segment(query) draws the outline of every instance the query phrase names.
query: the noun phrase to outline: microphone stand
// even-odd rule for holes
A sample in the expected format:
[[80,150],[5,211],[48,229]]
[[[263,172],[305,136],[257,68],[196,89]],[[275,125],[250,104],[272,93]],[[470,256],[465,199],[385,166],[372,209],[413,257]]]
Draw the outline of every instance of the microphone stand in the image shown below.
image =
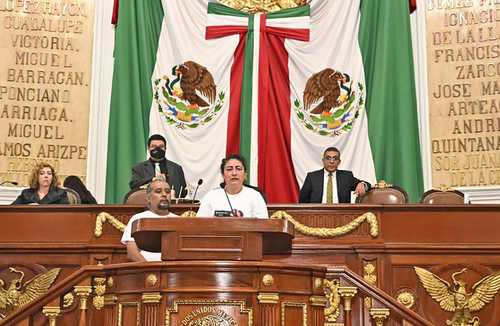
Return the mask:
[[228,195],[226,190],[224,186],[224,192],[226,196],[228,202],[231,210],[230,216],[233,217],[235,217],[233,208]]
[[196,196],[199,186],[203,183],[203,179],[199,179],[197,183],[197,185],[194,192],[193,197],[191,201],[191,206],[189,210],[192,211],[193,211],[193,208]]

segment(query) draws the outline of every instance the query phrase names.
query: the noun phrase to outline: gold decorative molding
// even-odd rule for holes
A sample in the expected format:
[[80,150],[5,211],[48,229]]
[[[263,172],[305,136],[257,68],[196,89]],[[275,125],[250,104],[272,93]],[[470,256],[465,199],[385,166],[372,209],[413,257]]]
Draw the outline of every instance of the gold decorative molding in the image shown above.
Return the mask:
[[9,271],[17,275],[12,279],[7,287],[4,280],[0,278],[0,320],[17,310],[29,304],[39,297],[46,293],[57,277],[60,271],[60,268],[55,268],[41,274],[39,274],[24,283],[23,281],[25,274],[22,270],[18,270],[13,267],[9,267]]
[[279,300],[279,294],[277,293],[259,293],[257,297],[258,300],[260,304],[277,304]]
[[447,325],[454,326],[478,326],[481,319],[477,316],[472,316],[471,312],[480,311],[489,303],[493,300],[500,288],[500,271],[486,276],[472,286],[473,292],[467,292],[467,284],[464,280],[457,279],[457,276],[467,271],[467,267],[451,274],[451,278],[453,281],[453,286],[449,283],[435,274],[423,268],[414,267],[416,273],[421,283],[428,293],[440,306],[443,310],[455,313],[451,320],[446,321]]
[[156,304],[160,302],[162,298],[162,295],[158,292],[155,292],[151,293],[143,293],[142,296],[142,302],[146,304]]
[[[377,282],[376,268],[375,265],[370,262],[364,262],[363,272],[364,270],[363,278],[365,281],[371,285],[376,286]],[[372,300],[369,296],[364,298],[364,303],[366,308],[372,308],[372,304],[373,304]]]
[[336,279],[332,280],[325,280],[325,292],[328,304],[324,311],[325,317],[325,322],[332,323],[336,322],[340,314],[340,304],[341,298],[340,294],[338,290],[340,283],[340,281]]
[[49,326],[56,326],[57,318],[60,314],[61,312],[61,308],[56,306],[45,306],[42,308],[42,312],[49,320]]
[[326,307],[327,300],[326,297],[322,296],[311,296],[309,299],[310,302],[312,306],[317,306]]
[[302,234],[310,236],[314,236],[322,238],[332,238],[348,234],[359,227],[365,221],[369,224],[370,228],[369,233],[374,238],[379,235],[379,229],[377,217],[373,213],[369,212],[363,214],[357,217],[347,224],[339,227],[333,228],[315,227],[311,227],[304,225],[296,220],[285,211],[277,211],[272,214],[271,218],[282,219],[286,219],[294,225],[296,231]]
[[274,281],[274,280],[273,276],[269,274],[265,274],[262,279],[262,283],[266,286],[270,286],[273,285]]
[[390,313],[389,309],[385,308],[372,308],[368,311],[370,311],[370,315],[375,322],[375,325],[378,326],[383,326],[385,321],[389,317]]
[[150,275],[149,273],[146,279],[146,282],[148,286],[152,286],[156,285],[156,284],[158,280],[157,276],[156,275],[156,274],[151,273]]
[[187,210],[189,211],[184,211],[180,216],[180,217],[191,218],[195,218],[197,213],[196,212],[192,210]]
[[90,286],[74,286],[74,290],[76,294],[80,301],[80,310],[87,310],[87,300],[90,295],[91,295],[92,291],[92,286],[88,285]]
[[406,291],[402,291],[397,295],[396,300],[403,305],[409,309],[411,309],[415,304],[415,297],[412,292]]
[[234,9],[249,13],[266,12],[272,12],[281,10],[289,8],[293,8],[305,5],[308,2],[305,0],[218,0],[218,2]]
[[104,295],[104,305],[112,305],[116,304],[117,300],[117,296],[114,294],[108,294]]
[[432,188],[435,190],[442,191],[454,191],[454,188],[453,188],[449,186],[444,184],[442,184],[438,185],[436,188]]
[[106,212],[100,212],[96,217],[96,221],[94,233],[95,237],[99,238],[102,234],[103,230],[103,224],[106,222],[110,223],[113,227],[119,231],[123,232],[126,226],[126,225],[110,214]]
[[363,277],[365,281],[371,285],[375,286],[377,284],[377,280],[376,269],[375,265],[369,262],[370,263],[366,263],[363,268],[364,272],[364,273]]
[[385,180],[380,180],[380,181],[376,183],[373,187],[373,188],[377,188],[381,189],[393,187],[393,184],[388,183],[387,184]]
[[110,277],[107,278],[107,284],[109,288],[113,287],[114,283],[114,278],[110,276]]
[[314,277],[314,287],[317,289],[319,289],[323,287],[324,283],[325,282],[323,278],[316,277],[315,279]]
[[74,302],[74,296],[70,291],[63,296],[63,308],[66,309],[72,306]]
[[106,284],[106,278],[104,277],[95,277],[94,280],[94,291],[95,295],[92,300],[94,306],[97,310],[101,310],[104,306],[104,295],[106,291],[106,287],[105,282]]
[[139,303],[137,302],[122,302],[118,304],[118,312],[117,325],[119,326],[123,326],[123,307],[126,306],[133,306],[137,307],[136,320],[136,326],[140,326],[141,308]]
[[281,303],[281,326],[285,326],[286,324],[286,307],[297,307],[302,308],[302,316],[303,326],[307,326],[308,325],[307,320],[308,319],[307,312],[307,305],[306,303],[294,302],[289,302],[285,301]]
[[353,297],[357,294],[357,289],[356,287],[344,286],[339,286],[338,289],[338,293],[339,291],[340,295],[344,301],[344,311],[351,311],[351,301]]
[[241,314],[248,314],[248,326],[253,326],[253,312],[252,308],[245,308],[245,301],[241,300],[214,300],[206,299],[204,300],[174,300],[173,307],[166,309],[165,320],[165,326],[178,326],[176,325],[171,325],[170,315],[174,313],[178,313],[179,309],[179,305],[192,305],[211,306],[215,305],[230,306],[239,306]]

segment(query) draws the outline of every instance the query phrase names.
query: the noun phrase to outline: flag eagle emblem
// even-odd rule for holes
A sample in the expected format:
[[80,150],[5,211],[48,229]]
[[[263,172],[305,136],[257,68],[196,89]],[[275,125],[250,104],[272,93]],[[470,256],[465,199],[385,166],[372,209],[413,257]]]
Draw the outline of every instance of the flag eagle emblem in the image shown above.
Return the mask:
[[355,83],[348,74],[336,70],[332,68],[326,68],[310,76],[304,87],[302,103],[299,98],[294,100],[294,109],[297,117],[306,128],[323,136],[335,137],[350,131],[354,122],[359,115],[360,111],[364,106],[364,85],[359,82]]
[[190,128],[196,128],[201,125],[205,125],[214,119],[217,114],[221,111],[223,106],[225,95],[222,91],[217,94],[216,85],[212,75],[208,69],[200,64],[193,61],[187,61],[172,68],[170,75],[166,75],[154,81],[154,96],[155,100],[158,105],[158,109],[164,118],[166,123],[181,129]]

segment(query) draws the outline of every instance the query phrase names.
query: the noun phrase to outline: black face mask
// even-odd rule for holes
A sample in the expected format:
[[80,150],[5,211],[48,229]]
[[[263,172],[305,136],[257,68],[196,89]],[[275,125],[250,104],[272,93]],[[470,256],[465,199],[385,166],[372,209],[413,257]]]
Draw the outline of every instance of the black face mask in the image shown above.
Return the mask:
[[165,156],[165,150],[159,147],[154,147],[150,152],[150,156],[155,159],[158,160],[160,160],[164,158]]

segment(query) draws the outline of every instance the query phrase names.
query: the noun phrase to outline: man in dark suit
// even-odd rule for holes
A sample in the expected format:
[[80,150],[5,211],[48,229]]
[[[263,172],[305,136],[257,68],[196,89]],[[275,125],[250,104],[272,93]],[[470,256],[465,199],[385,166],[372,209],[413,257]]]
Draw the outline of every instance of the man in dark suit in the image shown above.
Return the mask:
[[351,203],[351,191],[353,191],[358,195],[362,195],[372,186],[367,182],[356,179],[351,171],[337,169],[340,163],[340,151],[334,147],[330,147],[325,150],[322,161],[324,168],[319,170],[308,173],[300,192],[299,203],[325,203],[329,204],[338,203]]
[[187,195],[186,183],[183,170],[181,166],[174,162],[166,159],[165,155],[166,151],[166,141],[164,137],[158,134],[153,134],[148,140],[148,149],[151,157],[148,160],[141,162],[132,168],[132,178],[129,185],[132,190],[148,183],[156,176],[163,175],[172,188],[175,192],[176,197],[181,198]]

